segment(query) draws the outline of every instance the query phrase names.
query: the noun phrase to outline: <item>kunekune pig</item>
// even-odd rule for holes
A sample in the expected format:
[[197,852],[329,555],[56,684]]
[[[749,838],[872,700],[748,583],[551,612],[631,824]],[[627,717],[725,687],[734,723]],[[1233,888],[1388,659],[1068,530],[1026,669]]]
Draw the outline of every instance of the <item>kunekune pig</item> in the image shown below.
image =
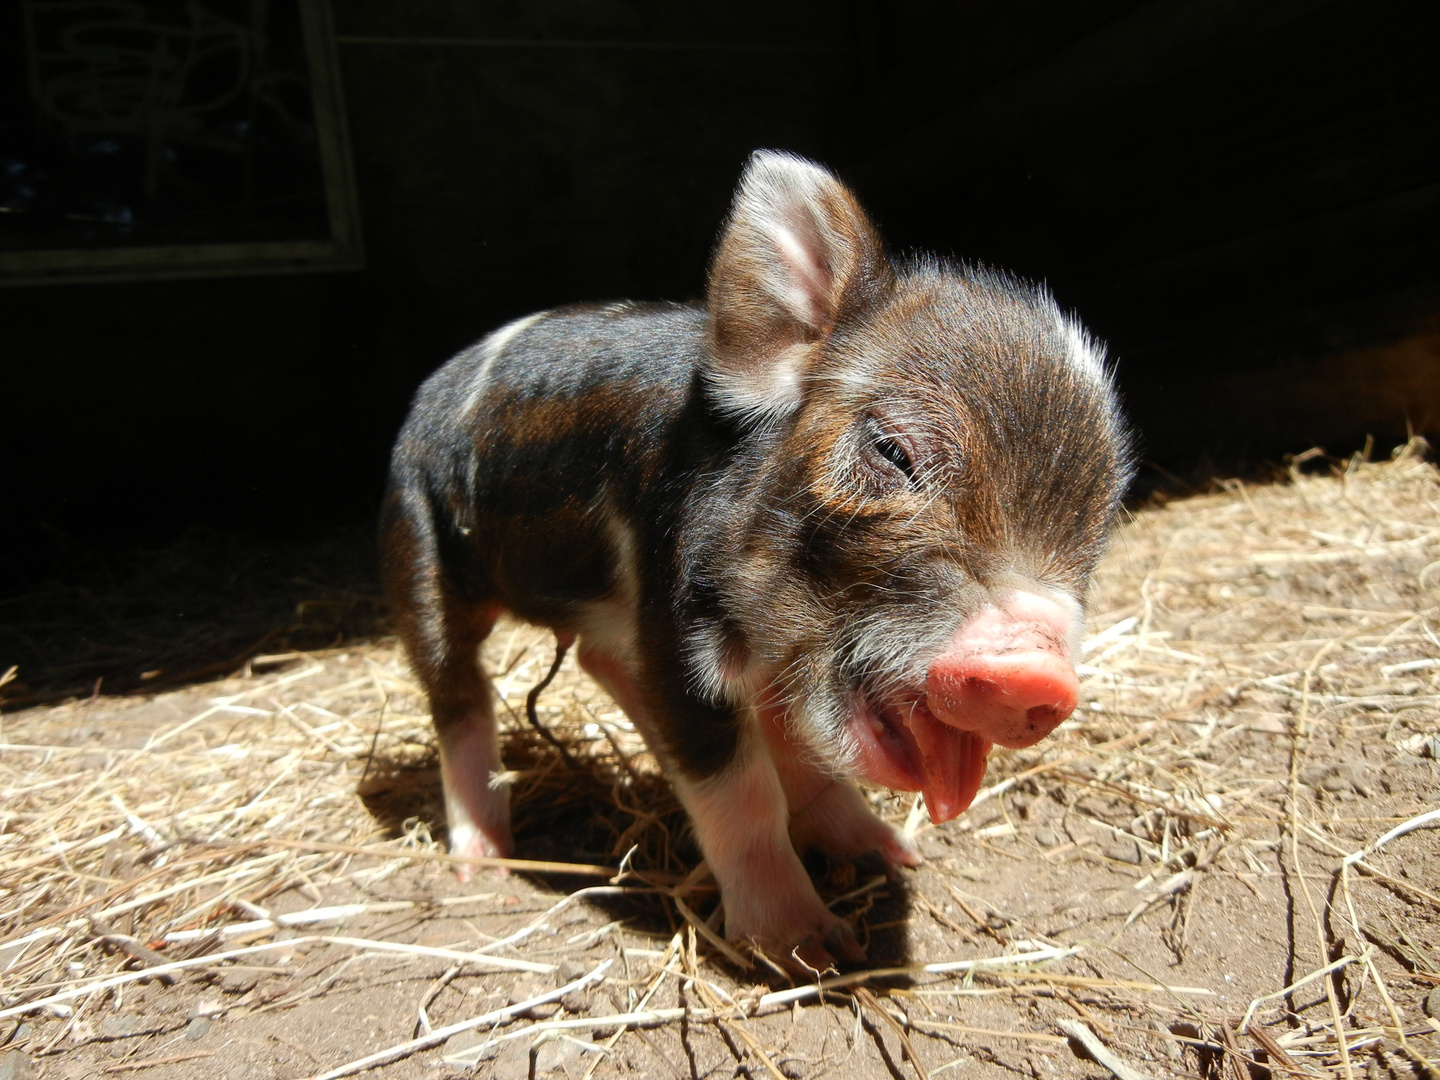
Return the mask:
[[1066,719],[1078,701],[1074,660],[1084,597],[1131,470],[1128,442],[1099,344],[1041,288],[995,271],[931,259],[891,260],[853,195],[825,169],[788,153],[756,152],[746,167],[712,262],[704,305],[620,303],[554,309],[513,321],[449,361],[421,387],[394,451],[382,526],[384,574],[400,633],[437,725],[451,851],[466,857],[510,854],[509,792],[490,779],[501,767],[490,685],[477,652],[502,611],[551,629],[632,720],[668,772],[722,893],[727,936],[813,966],[863,957],[851,930],[821,901],[796,852],[814,848],[842,858],[877,852],[893,866],[920,863],[914,842],[874,814],[853,778],[922,794],[934,822],[963,812],[978,791],[992,745],[1029,747]]

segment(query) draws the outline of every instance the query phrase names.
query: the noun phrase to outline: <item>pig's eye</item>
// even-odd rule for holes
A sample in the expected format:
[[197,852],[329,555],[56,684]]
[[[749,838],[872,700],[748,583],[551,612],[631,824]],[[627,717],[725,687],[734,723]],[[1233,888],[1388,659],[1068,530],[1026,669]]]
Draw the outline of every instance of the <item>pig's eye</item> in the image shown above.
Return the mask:
[[900,444],[893,439],[882,435],[874,444],[877,452],[905,475],[908,480],[914,481],[914,468],[909,456]]
[[910,453],[900,439],[891,434],[875,416],[866,416],[863,428],[863,437],[868,444],[868,472],[881,486],[888,487],[898,482],[897,470],[911,486],[915,483],[915,468]]

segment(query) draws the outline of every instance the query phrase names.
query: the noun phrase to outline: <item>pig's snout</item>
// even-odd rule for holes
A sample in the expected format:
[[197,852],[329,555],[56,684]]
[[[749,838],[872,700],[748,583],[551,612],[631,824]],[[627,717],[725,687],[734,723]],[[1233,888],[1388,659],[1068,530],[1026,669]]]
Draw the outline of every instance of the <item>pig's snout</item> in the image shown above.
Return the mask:
[[937,719],[961,730],[972,732],[993,743],[1012,748],[1028,747],[1041,740],[1072,713],[1078,702],[1078,680],[1069,654],[1074,615],[1054,601],[1029,593],[1012,593],[1000,606],[988,605],[961,627],[945,651],[930,664],[926,686],[927,706]]

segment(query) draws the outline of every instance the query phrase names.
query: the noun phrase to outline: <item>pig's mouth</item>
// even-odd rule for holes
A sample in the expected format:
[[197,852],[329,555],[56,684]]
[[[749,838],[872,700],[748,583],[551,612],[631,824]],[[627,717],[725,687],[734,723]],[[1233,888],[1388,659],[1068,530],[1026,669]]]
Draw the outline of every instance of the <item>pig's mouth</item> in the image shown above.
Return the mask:
[[856,769],[868,780],[896,789],[922,792],[932,820],[937,824],[954,818],[968,807],[980,788],[992,743],[973,732],[963,731],[934,717],[921,696],[877,701],[861,693],[850,719],[850,732],[858,746]]

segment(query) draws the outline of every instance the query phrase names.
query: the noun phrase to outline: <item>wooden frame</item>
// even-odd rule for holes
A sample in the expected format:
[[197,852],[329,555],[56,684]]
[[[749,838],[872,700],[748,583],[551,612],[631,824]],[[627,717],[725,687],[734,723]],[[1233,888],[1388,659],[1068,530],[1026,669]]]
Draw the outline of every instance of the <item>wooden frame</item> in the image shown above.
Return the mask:
[[[273,229],[277,235],[243,239],[194,237],[180,242],[126,244],[111,237],[92,244],[29,245],[23,240],[0,246],[0,286],[189,278],[278,273],[356,270],[364,267],[361,232],[329,0],[270,0],[271,5],[294,20],[296,4],[303,45],[304,74],[286,73],[295,100],[309,103],[311,113],[303,130],[314,139],[302,184],[310,215],[306,222],[307,236],[284,235],[286,228]],[[50,87],[38,73],[41,59],[58,56],[35,31],[33,13],[87,11],[82,4],[50,4],[50,0],[21,0],[26,3],[23,41],[30,78],[31,124],[38,129],[43,123],[41,100]],[[220,20],[236,40],[245,39],[246,73],[264,69],[252,57],[265,57],[266,40],[241,24]],[[144,116],[132,109],[126,134],[131,144],[144,140]],[[58,34],[50,27],[50,42],[61,39],[71,48],[87,27],[61,26]],[[190,117],[182,117],[195,144],[208,137]],[[155,49],[168,49],[165,25],[158,24]],[[94,10],[113,13],[124,6],[97,0]],[[180,47],[194,50],[201,33],[191,31]],[[174,152],[148,143],[150,157]],[[85,130],[92,140],[109,118]],[[145,10],[143,1],[125,8],[129,14]],[[169,117],[181,114],[172,96]],[[251,233],[264,228],[264,222],[245,226]],[[153,195],[161,186],[151,177],[149,191]]]

